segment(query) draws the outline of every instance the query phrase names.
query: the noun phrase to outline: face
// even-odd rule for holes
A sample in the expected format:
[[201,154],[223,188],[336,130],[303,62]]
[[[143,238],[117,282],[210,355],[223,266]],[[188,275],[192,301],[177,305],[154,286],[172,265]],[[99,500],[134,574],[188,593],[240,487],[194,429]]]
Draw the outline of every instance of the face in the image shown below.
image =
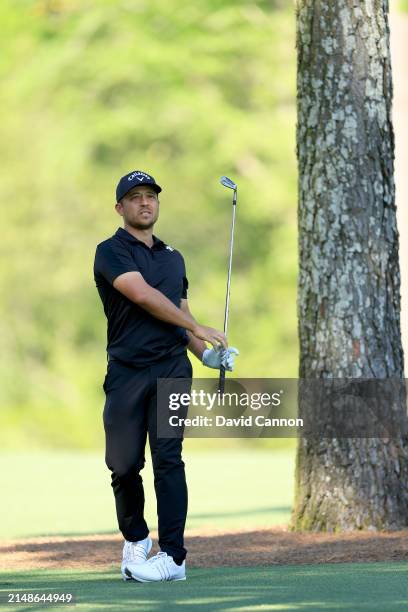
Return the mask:
[[158,194],[148,185],[142,185],[132,188],[115,206],[116,210],[123,218],[127,225],[136,229],[148,229],[154,225],[158,218],[159,214],[159,205]]

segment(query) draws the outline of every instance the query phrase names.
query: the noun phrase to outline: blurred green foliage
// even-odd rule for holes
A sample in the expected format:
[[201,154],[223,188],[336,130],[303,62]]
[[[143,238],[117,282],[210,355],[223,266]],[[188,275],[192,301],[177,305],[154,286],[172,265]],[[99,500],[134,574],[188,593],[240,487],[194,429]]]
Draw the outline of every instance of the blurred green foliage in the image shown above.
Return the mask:
[[[2,447],[34,446],[91,448],[103,444],[102,414],[104,395],[101,387],[106,367],[106,322],[93,279],[93,260],[96,244],[114,233],[122,221],[114,209],[114,189],[120,175],[137,168],[152,173],[163,187],[160,218],[154,233],[184,253],[190,286],[189,301],[192,312],[199,322],[222,329],[231,213],[231,193],[218,185],[221,174],[231,175],[239,185],[230,310],[229,342],[241,349],[235,375],[243,377],[295,377],[297,373],[296,277],[297,259],[296,226],[295,89],[295,18],[292,3],[269,0],[205,0],[200,3],[170,0],[19,0],[3,0],[0,10],[2,22],[0,147],[3,169],[0,191],[3,219],[1,287],[1,393],[0,433]],[[195,376],[212,375],[193,356]]]

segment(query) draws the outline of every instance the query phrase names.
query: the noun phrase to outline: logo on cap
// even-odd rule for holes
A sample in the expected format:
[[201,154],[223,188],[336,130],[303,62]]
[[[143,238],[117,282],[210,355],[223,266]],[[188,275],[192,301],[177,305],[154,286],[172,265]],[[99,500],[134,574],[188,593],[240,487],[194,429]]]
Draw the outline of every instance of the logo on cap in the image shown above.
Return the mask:
[[[135,177],[136,178],[141,181],[143,181],[143,178],[151,179],[153,178],[149,175],[143,172],[139,171],[137,171],[128,176],[128,181],[132,181]],[[141,177],[143,177],[142,178],[138,178]]]

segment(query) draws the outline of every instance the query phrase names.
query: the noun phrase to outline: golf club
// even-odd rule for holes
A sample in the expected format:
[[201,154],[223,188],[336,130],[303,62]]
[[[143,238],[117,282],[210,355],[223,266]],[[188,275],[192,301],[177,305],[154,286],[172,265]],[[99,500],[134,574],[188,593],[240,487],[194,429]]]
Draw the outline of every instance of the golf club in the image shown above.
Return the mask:
[[[229,310],[230,288],[231,276],[232,262],[233,244],[235,220],[237,197],[237,185],[232,180],[225,176],[221,176],[220,183],[224,186],[233,190],[233,210],[231,227],[229,260],[227,284],[225,309],[224,324],[224,333],[227,337],[228,318]],[[221,364],[220,371],[218,389],[219,393],[224,393],[225,381],[225,367]]]

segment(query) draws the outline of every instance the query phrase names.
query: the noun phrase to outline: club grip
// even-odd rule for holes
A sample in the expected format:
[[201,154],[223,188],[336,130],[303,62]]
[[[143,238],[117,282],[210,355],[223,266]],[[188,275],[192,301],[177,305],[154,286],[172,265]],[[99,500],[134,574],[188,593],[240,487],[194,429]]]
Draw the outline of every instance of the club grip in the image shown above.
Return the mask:
[[225,368],[222,364],[220,367],[219,381],[218,386],[218,391],[222,394],[224,393],[225,383]]

